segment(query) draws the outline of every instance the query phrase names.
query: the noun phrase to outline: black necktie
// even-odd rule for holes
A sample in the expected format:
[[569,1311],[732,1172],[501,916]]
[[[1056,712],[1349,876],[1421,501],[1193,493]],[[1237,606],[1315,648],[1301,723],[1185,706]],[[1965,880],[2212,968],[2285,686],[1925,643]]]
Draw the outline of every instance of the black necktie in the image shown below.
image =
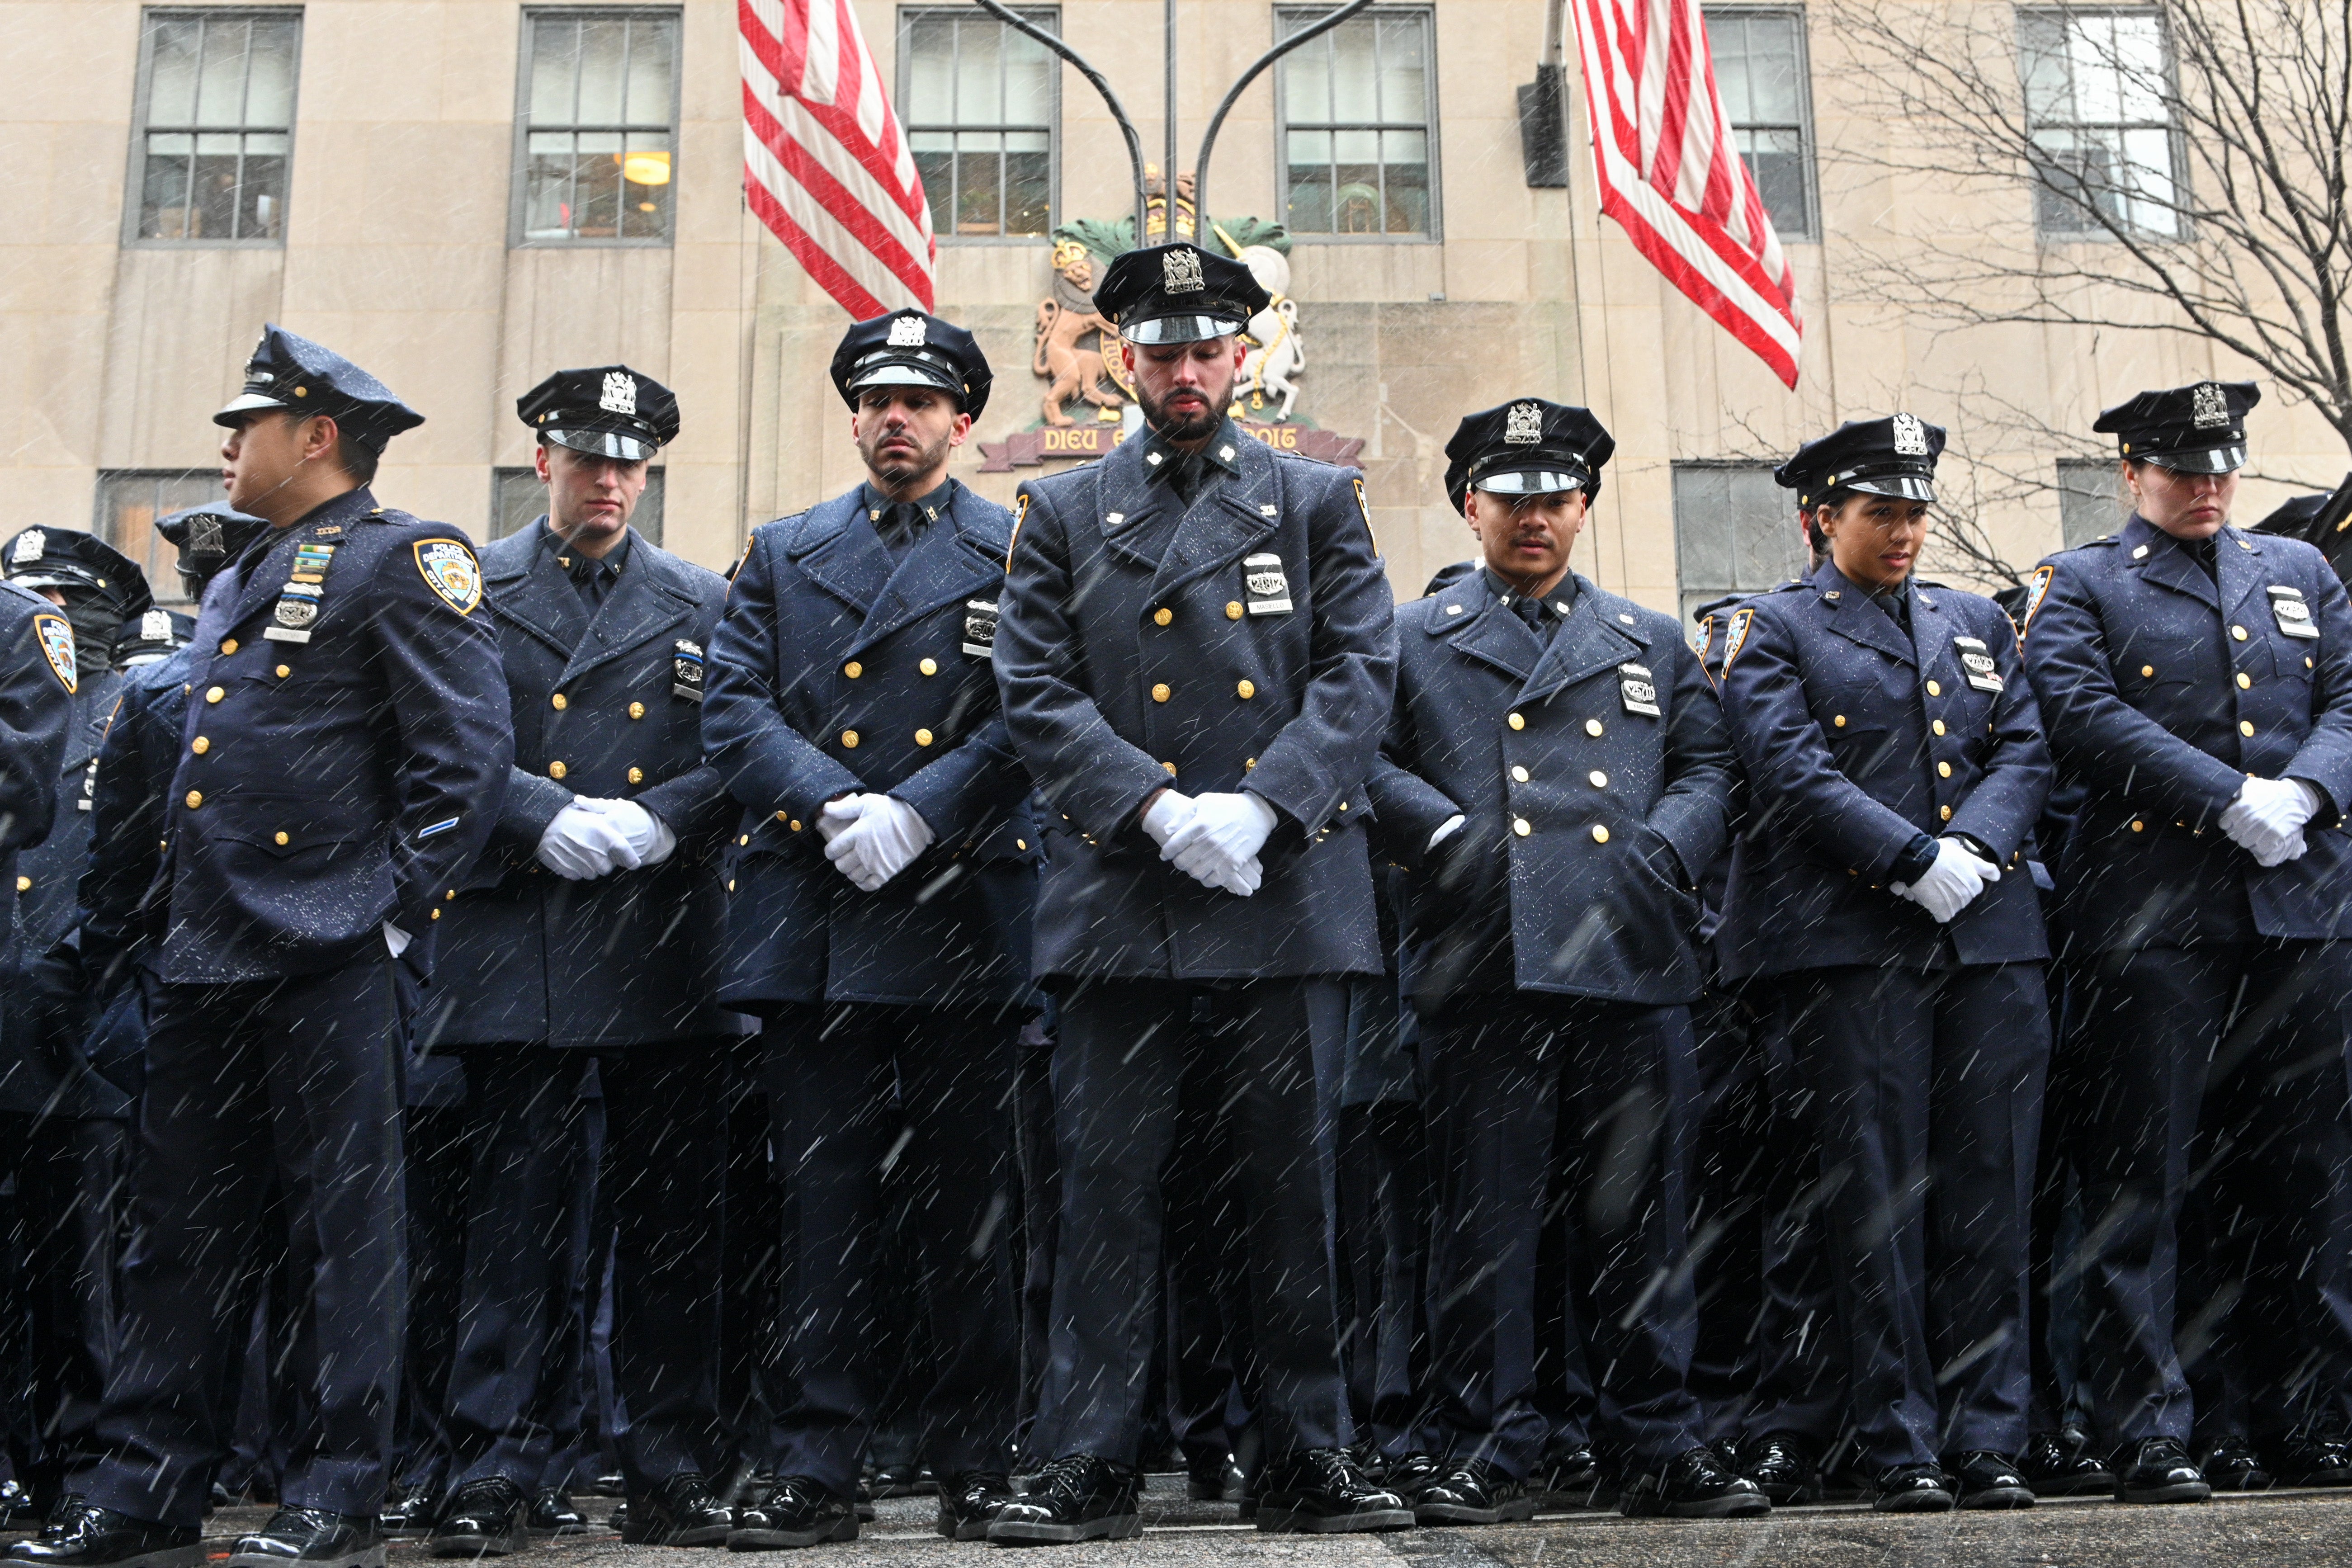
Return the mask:
[[886,507],[877,521],[877,532],[895,560],[902,558],[914,542],[926,520],[919,507],[912,503],[899,502]]
[[1513,601],[1513,609],[1541,641],[1548,641],[1551,627],[1552,616],[1548,605],[1542,600],[1521,596]]

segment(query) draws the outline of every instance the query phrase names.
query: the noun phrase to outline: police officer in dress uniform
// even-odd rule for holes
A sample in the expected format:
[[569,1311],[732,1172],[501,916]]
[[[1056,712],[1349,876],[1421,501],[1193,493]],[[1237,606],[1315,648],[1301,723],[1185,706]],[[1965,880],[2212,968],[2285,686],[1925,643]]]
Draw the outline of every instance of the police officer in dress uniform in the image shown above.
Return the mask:
[[1012,516],[947,477],[947,462],[987,403],[991,371],[969,331],[910,309],[853,325],[830,367],[869,477],[847,495],[754,531],[713,644],[704,745],[742,812],[730,855],[725,1003],[761,1016],[768,1093],[785,1208],[770,1487],[741,1516],[729,1546],[758,1551],[855,1539],[856,1486],[888,1377],[871,1359],[879,1301],[883,1171],[902,1189],[937,1364],[916,1401],[917,1447],[939,1478],[940,1534],[979,1540],[1011,1490],[1005,1476],[1019,1381],[1010,1239],[1014,1047],[1026,997],[1026,931],[1040,848],[1025,801],[1030,787],[1007,739],[990,658]]
[[1058,1542],[1134,1535],[1162,1238],[1162,1173],[1175,1141],[1207,1131],[1171,1114],[1188,1074],[1221,1082],[1245,1239],[1266,1459],[1254,1490],[1260,1530],[1402,1529],[1412,1521],[1401,1499],[1367,1484],[1351,1458],[1328,1237],[1330,1178],[1318,1132],[1318,1064],[1336,1068],[1345,1024],[1346,976],[1381,972],[1362,790],[1392,692],[1392,613],[1356,473],[1280,455],[1243,435],[1227,417],[1244,322],[1267,297],[1242,264],[1179,243],[1129,251],[1108,269],[1096,304],[1118,323],[1147,426],[1100,461],[1023,485],[995,659],[1013,738],[1052,807],[1036,936],[1036,973],[1060,992],[1055,1094],[1063,1192],[1048,1370],[1034,1444],[1056,1458],[990,1530],[991,1541]]
[[9,967],[5,1028],[0,1028],[0,1167],[15,1178],[15,1247],[23,1266],[8,1272],[10,1320],[28,1335],[30,1420],[9,1425],[22,1449],[11,1456],[44,1515],[57,1506],[67,1472],[93,1458],[92,1431],[112,1346],[120,1182],[131,1102],[121,1085],[97,1070],[83,1050],[92,1014],[79,949],[76,884],[90,843],[90,790],[100,742],[123,682],[112,654],[127,625],[134,633],[146,615],[163,618],[137,564],[85,531],[36,527],[0,543],[0,571],[58,605],[73,629],[78,676],[54,828],[16,861],[17,928]]
[[69,1481],[86,1504],[8,1555],[42,1563],[183,1563],[203,1557],[197,1525],[226,1441],[216,1389],[243,1331],[266,1200],[276,1181],[304,1321],[289,1374],[299,1390],[279,1510],[230,1552],[236,1567],[381,1565],[374,1518],[384,1490],[403,1322],[400,1124],[407,989],[430,968],[434,921],[491,829],[512,749],[504,691],[473,551],[456,531],[378,506],[367,488],[386,440],[422,419],[348,359],[271,325],[248,361],[244,392],[218,414],[228,502],[274,525],[208,587],[191,658],[187,717],[163,829],[145,1086],[130,1195],[135,1239],[123,1265],[121,1343],[97,1430],[107,1457]]
[[2069,1110],[2084,1187],[2088,1316],[2084,1369],[2126,1500],[2201,1499],[2208,1486],[2188,1453],[2193,1405],[2174,1337],[2181,1321],[2219,1310],[2180,1290],[2179,1224],[2194,1169],[2208,1166],[2205,1208],[2245,1215],[2255,1266],[2226,1328],[2243,1353],[2252,1439],[2270,1474],[2285,1484],[2345,1484],[2352,1468],[2342,1436],[2352,1378],[2352,1100],[2345,1059],[2352,1007],[2352,845],[2339,826],[2352,796],[2352,617],[2338,577],[2313,546],[2230,525],[2254,384],[2207,382],[2140,395],[2102,413],[2094,428],[2116,437],[2134,512],[2118,532],[2045,560],[2031,582],[2025,656],[2063,774],[2085,793],[2060,867],[2060,913],[2069,955],[2068,1058],[2080,1085]]
[[1803,447],[1777,472],[1824,559],[1802,584],[1759,596],[1734,612],[1724,652],[1723,699],[1751,792],[1727,892],[1722,944],[1732,978],[1778,976],[1780,1019],[1832,1189],[1827,1222],[1858,1442],[1883,1511],[2029,1506],[2034,1498],[2012,1462],[2027,1438],[2027,1215],[2049,1043],[2042,917],[2022,854],[2050,787],[2052,766],[2007,617],[1990,599],[1911,580],[1945,432],[1901,414],[1846,425]]
[[465,1062],[470,1209],[455,1355],[442,1415],[451,1448],[450,1491],[431,1533],[434,1556],[502,1554],[523,1547],[534,1511],[551,1519],[556,1500],[541,1495],[562,1409],[577,1399],[578,1362],[562,1344],[575,1259],[571,1214],[581,1131],[580,1079],[591,1052],[598,1062],[607,1113],[606,1194],[616,1227],[614,1373],[631,1419],[621,1454],[631,1496],[626,1541],[688,1545],[722,1541],[731,1521],[706,1478],[721,1466],[715,1409],[728,1046],[748,1022],[715,1004],[723,906],[716,856],[733,811],[700,750],[704,654],[727,594],[723,578],[666,552],[629,526],[653,458],[679,430],[677,401],[667,387],[624,364],[555,372],[517,401],[548,496],[548,514],[481,552],[486,601],[497,629],[516,734],[514,762],[488,850],[447,906],[425,1038]]
[[1528,1482],[1546,1434],[1534,1403],[1536,1244],[1558,1189],[1569,1234],[1570,1321],[1597,1381],[1602,1439],[1629,1462],[1622,1511],[1706,1518],[1765,1512],[1769,1503],[1703,1442],[1699,1405],[1686,1385],[1696,1317],[1686,1256],[1684,1157],[1696,1091],[1690,1004],[1699,995],[1695,880],[1724,847],[1738,775],[1716,692],[1673,619],[1607,593],[1570,570],[1568,556],[1615,443],[1590,411],[1527,397],[1465,417],[1447,446],[1447,494],[1480,538],[1485,570],[1399,611],[1395,710],[1370,790],[1382,840],[1414,873],[1402,936],[1402,984],[1417,1014],[1436,1205],[1431,1269],[1433,1382],[1450,1461],[1412,1501],[1421,1523],[1488,1524],[1533,1517]]

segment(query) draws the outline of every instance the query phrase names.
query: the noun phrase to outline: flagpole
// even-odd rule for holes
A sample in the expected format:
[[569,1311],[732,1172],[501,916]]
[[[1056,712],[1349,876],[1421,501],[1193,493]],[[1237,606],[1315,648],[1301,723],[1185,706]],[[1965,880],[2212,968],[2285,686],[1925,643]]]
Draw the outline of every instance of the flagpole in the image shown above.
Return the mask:
[[[1178,134],[1178,76],[1177,0],[1163,0],[1164,55],[1164,140],[1163,188],[1166,222],[1165,240],[1171,243],[1176,240]],[[1196,242],[1200,237],[1199,224],[1206,210],[1199,205],[1197,174],[1194,204]],[[1142,230],[1139,230],[1138,244],[1144,244]]]

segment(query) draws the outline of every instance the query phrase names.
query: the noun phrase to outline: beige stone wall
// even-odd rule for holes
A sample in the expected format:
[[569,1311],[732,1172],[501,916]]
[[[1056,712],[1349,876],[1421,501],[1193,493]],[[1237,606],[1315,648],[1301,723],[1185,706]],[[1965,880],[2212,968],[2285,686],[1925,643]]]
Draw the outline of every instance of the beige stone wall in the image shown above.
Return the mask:
[[[626,359],[679,392],[686,428],[668,456],[667,538],[693,558],[723,566],[750,526],[840,490],[858,478],[845,412],[823,374],[845,319],[743,208],[733,0],[687,0],[675,245],[650,248],[510,249],[508,234],[520,6],[513,0],[309,0],[285,245],[268,249],[121,247],[140,8],[129,0],[0,0],[13,68],[0,132],[16,200],[0,238],[0,475],[10,502],[0,526],[89,524],[100,470],[207,466],[216,439],[210,423],[265,318],[321,339],[372,368],[430,417],[392,447],[378,489],[389,502],[484,529],[493,467],[529,460],[512,399],[553,367]],[[1440,449],[1462,413],[1526,393],[1591,404],[1621,443],[1579,567],[1662,608],[1675,604],[1670,468],[1677,459],[1777,455],[1839,420],[1902,406],[1948,422],[1957,387],[1992,386],[2053,428],[2075,429],[2131,389],[2240,371],[2196,341],[2014,328],[1939,338],[1863,296],[1851,280],[1853,243],[1959,221],[2014,237],[2026,195],[1956,214],[1947,194],[1849,164],[1891,130],[1844,110],[1839,47],[1816,13],[1811,40],[1827,244],[1793,247],[1810,330],[1795,395],[1671,289],[1597,213],[1579,99],[1572,107],[1574,188],[1532,191],[1523,182],[1513,89],[1530,77],[1543,40],[1541,0],[1436,0],[1442,242],[1298,242],[1291,259],[1310,358],[1298,412],[1362,441],[1377,529],[1402,593],[1469,549],[1444,500]],[[991,441],[1036,420],[1030,322],[1048,283],[1043,243],[948,241],[940,247],[940,310],[979,332],[999,374],[995,401],[976,436]],[[1184,166],[1217,96],[1274,37],[1266,0],[1186,0],[1181,32]],[[1065,0],[1061,30],[1112,76],[1159,158],[1160,7],[1144,0]],[[1061,216],[1116,217],[1127,209],[1123,150],[1093,91],[1064,73]],[[1276,216],[1271,76],[1248,92],[1225,127],[1212,171],[1213,211]],[[2348,466],[2340,444],[2315,418],[2270,403],[2254,419],[2263,472],[2319,482]],[[2042,496],[1994,519],[2005,551],[2027,563],[2058,541],[2055,497]],[[894,5],[860,0],[867,37],[893,82]],[[2047,468],[2053,451],[1970,449],[2010,468]],[[985,493],[1008,498],[1018,475],[975,475],[976,450],[957,469]],[[2248,521],[2290,492],[2255,479],[2241,508]]]

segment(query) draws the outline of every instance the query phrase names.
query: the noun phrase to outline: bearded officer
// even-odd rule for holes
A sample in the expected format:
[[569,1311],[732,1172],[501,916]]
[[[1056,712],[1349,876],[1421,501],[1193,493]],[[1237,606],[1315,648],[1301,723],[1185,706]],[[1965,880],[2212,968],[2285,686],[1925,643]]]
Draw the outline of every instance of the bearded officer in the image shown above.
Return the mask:
[[700,747],[703,657],[727,594],[723,578],[666,552],[631,526],[654,457],[679,430],[678,402],[666,386],[624,364],[556,372],[517,401],[549,505],[542,519],[483,550],[487,605],[497,627],[516,731],[515,760],[489,851],[446,910],[426,1040],[465,1062],[473,1169],[457,1342],[443,1414],[452,1489],[431,1534],[435,1556],[499,1555],[522,1547],[576,1364],[556,1344],[576,1268],[569,1223],[581,1121],[577,1087],[588,1056],[598,1060],[607,1119],[604,1193],[615,1226],[614,1378],[631,1421],[620,1446],[630,1497],[625,1540],[692,1546],[723,1539],[731,1519],[712,1494],[720,1260],[728,1046],[748,1021],[715,1005],[723,905],[716,856],[733,812]]
[[230,1551],[236,1568],[381,1565],[374,1520],[385,1486],[402,1332],[401,1070],[415,979],[430,971],[435,921],[492,828],[512,752],[504,687],[473,550],[456,531],[379,506],[367,488],[389,437],[422,421],[381,383],[339,354],[270,325],[247,364],[244,392],[218,414],[228,502],[273,526],[206,590],[189,668],[190,700],[163,828],[145,1089],[130,1195],[137,1240],[123,1266],[121,1345],[97,1430],[107,1457],[70,1480],[85,1505],[9,1555],[47,1563],[177,1563],[201,1553],[197,1525],[227,1442],[215,1390],[240,1347],[264,1223],[282,1224],[303,1325],[287,1374],[300,1394],[278,1511]]
[[1024,803],[1030,786],[1008,742],[989,658],[1012,517],[947,477],[948,459],[988,402],[991,371],[970,332],[911,309],[853,325],[830,366],[868,478],[849,494],[754,531],[713,643],[704,744],[742,811],[729,867],[725,1003],[759,1015],[786,1216],[778,1333],[782,1373],[767,1458],[776,1477],[728,1540],[740,1552],[854,1540],[856,1483],[887,1378],[872,1363],[883,1224],[881,1174],[898,1168],[939,1358],[919,1405],[918,1447],[939,1478],[940,1534],[977,1540],[1003,1503],[1019,1370],[1009,1243],[1014,1045],[1027,995],[1026,929],[1039,847]]
[[[1181,243],[1130,251],[1111,267],[1096,301],[1118,324],[1147,425],[1106,459],[1023,486],[995,661],[1013,740],[1053,810],[1034,948],[1037,975],[1061,993],[1055,1074],[1062,1197],[1048,1369],[1034,1442],[1056,1458],[990,1530],[991,1541],[1053,1542],[1136,1534],[1165,1166],[1178,1138],[1225,1137],[1244,1217],[1266,1458],[1255,1492],[1260,1530],[1351,1531],[1410,1526],[1402,1500],[1367,1483],[1350,1455],[1318,1112],[1318,1065],[1339,1062],[1349,976],[1381,972],[1363,819],[1364,791],[1394,683],[1391,606],[1356,473],[1279,455],[1239,432],[1227,415],[1243,352],[1236,334],[1268,297],[1241,263]],[[1188,1076],[1222,1085],[1224,1127],[1180,1126],[1175,1113]]]
[[2352,797],[2352,620],[2341,582],[2315,547],[2231,525],[2254,384],[2208,382],[2140,395],[2103,413],[2093,428],[2116,437],[2133,512],[2120,531],[2042,563],[2032,580],[2024,653],[2065,778],[2085,793],[2059,866],[2060,914],[2070,954],[2068,1116],[2085,1194],[2086,1383],[2126,1501],[2202,1498],[2207,1484],[2186,1450],[2194,1412],[2175,1336],[2183,1319],[2214,1316],[2215,1305],[2182,1298],[2177,1260],[2195,1147],[2217,1148],[2201,1199],[2216,1214],[2242,1209],[2253,1261],[2226,1329],[2251,1384],[2246,1402],[2263,1468],[2284,1485],[2352,1482],[2352,1453],[2341,1439],[2352,1368],[2351,1110],[2344,1060],[2352,1018],[2352,843],[2339,826]]

